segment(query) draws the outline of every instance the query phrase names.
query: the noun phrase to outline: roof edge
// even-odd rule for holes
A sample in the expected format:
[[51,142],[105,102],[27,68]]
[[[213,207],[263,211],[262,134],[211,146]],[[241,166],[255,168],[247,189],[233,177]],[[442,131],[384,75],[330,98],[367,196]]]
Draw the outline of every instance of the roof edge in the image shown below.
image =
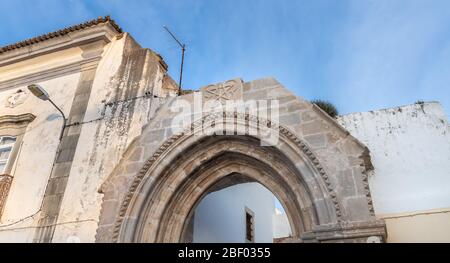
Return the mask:
[[11,44],[6,46],[0,47],[0,55],[10,51],[18,49],[32,45],[41,42],[54,38],[66,35],[72,32],[82,30],[94,26],[105,23],[109,23],[118,33],[123,33],[122,29],[119,26],[115,21],[108,16],[105,16],[82,23],[68,27],[52,32],[42,35]]

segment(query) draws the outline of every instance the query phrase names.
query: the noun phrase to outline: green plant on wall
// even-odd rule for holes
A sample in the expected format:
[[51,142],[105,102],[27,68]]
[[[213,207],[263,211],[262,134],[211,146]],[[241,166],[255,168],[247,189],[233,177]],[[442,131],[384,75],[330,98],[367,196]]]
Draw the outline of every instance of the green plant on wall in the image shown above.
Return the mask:
[[338,111],[336,107],[331,103],[327,101],[321,100],[313,100],[312,103],[316,105],[329,115],[330,117],[334,118],[338,115]]

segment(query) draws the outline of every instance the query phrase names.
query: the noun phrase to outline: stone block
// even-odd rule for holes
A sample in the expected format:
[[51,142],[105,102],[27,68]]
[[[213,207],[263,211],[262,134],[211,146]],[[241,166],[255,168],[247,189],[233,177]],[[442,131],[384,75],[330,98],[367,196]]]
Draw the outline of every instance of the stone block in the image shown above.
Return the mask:
[[253,90],[253,89],[249,91],[244,93],[243,95],[243,99],[247,101],[248,100],[252,100],[267,99],[267,90],[263,89],[259,90]]
[[285,97],[293,95],[292,94],[292,93],[286,89],[280,86],[278,86],[271,88],[267,89],[267,99],[277,99]]
[[[161,127],[163,128],[172,127],[172,125],[180,125],[176,123],[173,123],[174,118],[173,120],[173,118],[168,118],[161,121]],[[188,118],[187,115],[186,117]]]
[[361,172],[362,167],[358,165],[359,166],[354,167],[353,170],[353,176],[354,182],[356,189],[356,193],[359,195],[366,195],[366,191],[365,187],[363,183],[363,178],[366,176]]
[[[84,79],[80,81],[75,94],[76,95],[84,93],[90,93],[90,92],[92,85],[93,81],[91,80],[84,80]],[[82,78],[84,77],[83,75]]]
[[142,157],[143,152],[143,148],[142,147],[138,147],[136,148],[135,148],[133,152],[130,155],[128,159],[128,160],[133,162],[136,161],[140,161]]
[[326,134],[328,142],[328,143],[333,144],[334,144],[340,140],[342,138],[336,133],[330,132]]
[[79,136],[79,134],[76,134],[72,135],[68,135],[63,137],[61,143],[60,148],[61,150],[66,149],[72,149],[76,148],[78,142]]
[[72,163],[70,161],[68,162],[64,162],[56,163],[54,166],[53,171],[51,177],[53,178],[69,176]]
[[[75,104],[72,104],[71,111],[70,109],[69,119],[73,117],[74,116],[80,115],[84,116],[84,114],[86,110],[87,102],[89,101],[82,101]],[[69,122],[69,124],[73,123],[74,122]]]
[[97,229],[96,238],[96,243],[107,243],[111,242],[112,233],[113,229],[113,225],[102,225]]
[[323,134],[317,134],[313,135],[309,135],[304,137],[304,138],[308,143],[310,145],[315,148],[318,147],[318,148],[325,147],[327,144],[327,139],[325,135]]
[[59,209],[62,202],[62,197],[64,197],[60,194],[56,195],[48,195],[44,196],[44,197],[42,208],[42,212],[46,215],[53,216],[57,217],[59,213]]
[[84,93],[76,94],[73,101],[73,104],[84,103],[88,102],[90,97],[90,92],[86,92]]
[[317,117],[313,112],[309,110],[309,111],[302,112],[301,115],[301,119],[303,122],[307,122],[312,121],[316,119],[317,119]]
[[362,151],[361,146],[356,143],[356,142],[349,138],[344,142],[343,147],[344,150],[347,154],[352,155],[357,155],[362,153]]
[[[119,208],[119,202],[116,200],[106,200],[102,202],[102,224],[106,224],[104,225],[110,224],[114,224],[116,218],[117,212]],[[104,214],[103,212],[104,210]]]
[[65,131],[65,135],[68,136],[80,134],[81,132],[82,125],[73,125],[75,126],[66,127]]
[[82,114],[71,114],[69,118],[68,119],[68,124],[71,124],[78,123],[82,122],[84,117],[84,113]]
[[289,95],[287,96],[286,96],[278,98],[278,100],[280,104],[285,104],[286,102],[286,105],[289,109],[290,107],[291,103],[287,104],[288,102],[292,102],[292,103],[297,105],[296,101],[297,97],[293,95]]
[[354,182],[353,173],[351,169],[345,169],[347,170],[342,170],[338,172],[337,181],[338,179],[338,184],[340,188],[340,192],[342,196],[347,196],[345,197],[353,196],[357,195],[356,187]]
[[252,89],[261,89],[274,86],[280,85],[280,84],[275,78],[269,77],[267,78],[263,78],[251,81],[250,84],[251,82]]
[[319,218],[323,219],[324,222],[330,222],[329,211],[328,204],[327,206],[327,201],[323,199],[319,199],[314,201],[314,205],[318,216]]
[[153,129],[149,131],[148,131],[143,140],[143,141],[145,145],[150,144],[156,142],[162,142],[162,141],[165,137],[165,129]]
[[326,126],[322,121],[318,120],[316,120],[311,122],[302,124],[301,127],[302,133],[305,135],[315,134],[324,132],[328,130]]
[[243,84],[243,92],[247,92],[251,90],[251,84],[248,82],[247,82]]
[[343,199],[343,203],[345,211],[345,213],[347,217],[350,221],[362,221],[369,220],[370,216],[368,208],[366,196],[354,196],[352,197],[347,197]]
[[[289,112],[297,112],[301,110],[304,110],[305,108],[304,104],[301,103],[296,101],[292,101],[292,102],[286,105]],[[289,98],[289,96],[285,97],[282,98]],[[281,102],[281,99],[280,100]]]
[[68,176],[64,177],[60,177],[52,178],[48,181],[47,187],[45,193],[47,195],[51,195],[64,194],[65,189],[66,189],[68,178]]
[[279,123],[282,125],[294,125],[300,123],[300,115],[297,113],[290,113],[292,114],[284,115],[280,116],[279,119]]
[[72,161],[75,154],[76,150],[75,148],[72,148],[68,149],[62,149],[59,153],[56,162],[57,163],[67,162]]
[[137,174],[142,167],[142,162],[131,162],[126,165],[125,170],[126,173],[129,174],[134,175],[132,174]]

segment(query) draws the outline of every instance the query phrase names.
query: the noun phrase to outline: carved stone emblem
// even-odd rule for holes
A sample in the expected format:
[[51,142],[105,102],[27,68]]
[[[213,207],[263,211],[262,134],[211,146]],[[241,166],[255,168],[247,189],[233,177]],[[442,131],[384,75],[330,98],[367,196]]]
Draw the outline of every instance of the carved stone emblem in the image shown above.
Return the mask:
[[6,100],[6,104],[5,106],[10,108],[14,108],[24,103],[28,96],[29,95],[27,91],[22,89],[19,89],[8,97]]
[[219,103],[224,103],[228,100],[242,100],[242,81],[239,79],[235,80],[231,80],[221,83],[207,86],[203,88],[202,87],[203,97],[206,100],[215,100],[221,102]]

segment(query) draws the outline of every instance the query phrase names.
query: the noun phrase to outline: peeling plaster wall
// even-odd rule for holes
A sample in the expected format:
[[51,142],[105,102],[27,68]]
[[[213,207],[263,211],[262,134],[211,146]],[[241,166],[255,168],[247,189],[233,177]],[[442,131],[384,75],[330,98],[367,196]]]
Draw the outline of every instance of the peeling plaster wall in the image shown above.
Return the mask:
[[[99,192],[105,177],[110,174],[129,146],[153,116],[161,104],[165,102],[167,96],[176,94],[177,88],[167,74],[167,67],[159,55],[148,49],[141,48],[127,33],[119,34],[102,48],[101,58],[98,63],[83,121],[70,128],[80,131],[80,135],[72,163],[52,242],[94,242],[102,197]],[[5,209],[0,224],[0,242],[32,242],[38,221],[38,212],[42,202],[59,142],[62,120],[50,103],[39,100],[31,94],[19,105],[12,108],[7,103],[11,95],[19,89],[27,90],[25,85],[0,89],[0,115],[15,115],[32,112],[37,118],[28,127],[14,173],[14,178]],[[67,65],[84,59],[82,48],[73,47],[0,68],[0,84],[9,82],[16,77],[27,78],[31,74],[39,76],[40,72]],[[48,80],[33,82],[41,85],[47,90],[51,97],[67,114],[71,109],[75,91],[80,81],[80,71],[69,74],[50,75]]]
[[[112,171],[130,144],[141,132],[142,128],[153,116],[155,111],[165,99],[161,97],[167,95],[162,87],[165,70],[159,63],[158,58],[152,51],[140,47],[127,33],[123,38],[112,43],[99,65],[93,87],[85,119],[80,138],[79,144],[83,146],[77,150],[58,222],[62,224],[56,228],[53,242],[66,242],[67,237],[84,242],[94,242],[101,202],[103,196],[99,191],[104,180]],[[64,224],[64,222],[77,222],[69,225]],[[72,197],[76,197],[76,202]]]
[[448,216],[450,205],[450,126],[446,115],[441,105],[437,102],[423,103],[383,110],[351,114],[339,117],[339,121],[350,133],[368,146],[375,170],[369,177],[370,187],[377,217],[386,219],[388,231],[388,242],[414,242],[419,241],[450,242],[450,226],[448,222]]
[[[31,113],[37,117],[27,127],[20,147],[13,171],[14,177],[0,224],[0,242],[31,242],[37,222],[36,212],[39,211],[59,142],[59,136],[62,126],[62,118],[50,103],[43,102],[29,93],[25,85],[19,85],[0,90],[0,115],[17,115]],[[66,113],[70,110],[75,90],[80,76],[79,72],[60,77],[36,82],[44,87],[56,104]],[[45,58],[35,59],[31,65],[23,65],[21,70],[25,75],[38,69],[45,70],[52,67],[53,61]],[[71,60],[75,57],[81,58],[81,51],[75,47],[68,52],[58,52],[51,57],[59,57],[61,61]],[[13,107],[7,101],[20,90],[24,91],[23,97],[19,101],[21,102]],[[0,82],[8,79],[11,73],[10,68],[0,68]],[[16,223],[7,227],[10,223]],[[14,77],[19,76],[17,72]],[[72,56],[67,56],[69,52]]]

